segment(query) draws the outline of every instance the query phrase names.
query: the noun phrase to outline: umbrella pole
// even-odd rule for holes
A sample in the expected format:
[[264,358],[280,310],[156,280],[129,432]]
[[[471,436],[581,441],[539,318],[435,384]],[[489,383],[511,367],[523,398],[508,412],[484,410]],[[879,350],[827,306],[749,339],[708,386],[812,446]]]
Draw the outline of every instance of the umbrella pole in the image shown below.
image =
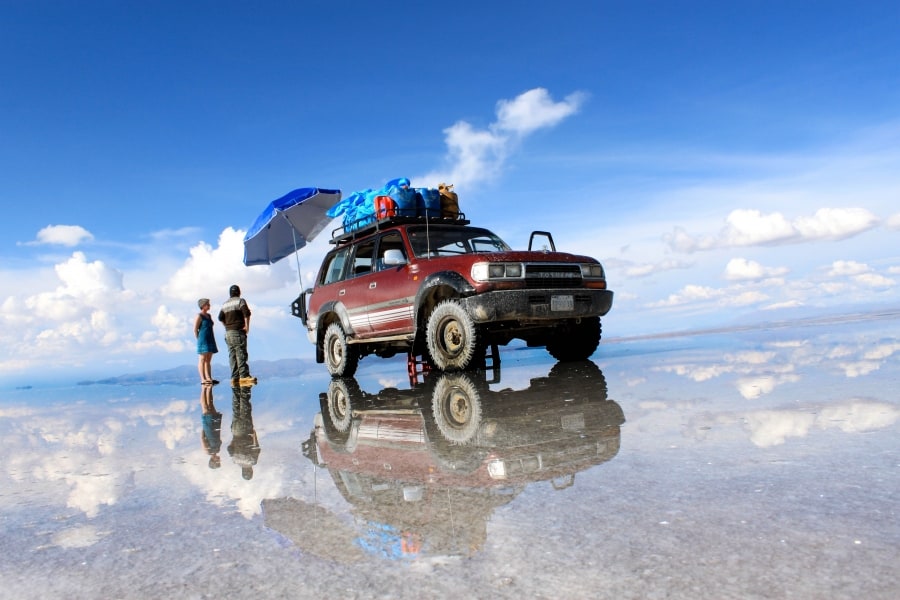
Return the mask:
[[285,214],[285,219],[287,219],[291,228],[294,247],[294,254],[296,259],[299,284],[300,289],[302,294],[303,289],[301,268],[299,259],[297,243],[296,236],[296,230],[289,220]]

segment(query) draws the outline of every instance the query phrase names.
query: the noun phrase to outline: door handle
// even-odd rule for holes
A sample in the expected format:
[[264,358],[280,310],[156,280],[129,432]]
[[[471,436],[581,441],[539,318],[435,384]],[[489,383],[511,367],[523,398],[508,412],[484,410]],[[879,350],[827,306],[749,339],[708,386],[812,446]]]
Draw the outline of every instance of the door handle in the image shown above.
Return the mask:
[[341,289],[340,291],[339,289],[338,295],[341,296],[345,295],[346,292],[345,289]]
[[369,287],[370,291],[371,289],[375,289],[377,287],[377,283],[375,282],[370,282]]

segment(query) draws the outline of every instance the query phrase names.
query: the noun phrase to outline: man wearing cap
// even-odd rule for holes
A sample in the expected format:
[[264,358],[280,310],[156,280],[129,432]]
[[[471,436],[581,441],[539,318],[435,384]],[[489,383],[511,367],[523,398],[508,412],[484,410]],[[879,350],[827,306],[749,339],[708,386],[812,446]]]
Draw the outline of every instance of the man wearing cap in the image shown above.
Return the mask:
[[218,316],[219,321],[223,322],[225,329],[225,338],[229,353],[229,359],[232,375],[232,386],[243,384],[256,383],[256,379],[251,377],[247,360],[247,337],[249,330],[251,312],[246,302],[241,296],[241,291],[238,285],[232,285],[229,290],[229,299],[223,304]]

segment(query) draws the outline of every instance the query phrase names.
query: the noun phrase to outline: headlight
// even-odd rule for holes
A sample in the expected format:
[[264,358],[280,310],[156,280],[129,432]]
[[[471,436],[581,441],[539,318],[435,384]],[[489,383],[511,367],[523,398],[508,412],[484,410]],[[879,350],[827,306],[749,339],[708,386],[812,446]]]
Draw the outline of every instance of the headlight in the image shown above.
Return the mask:
[[605,278],[605,274],[602,265],[598,264],[581,264],[582,277],[585,278],[600,279]]
[[522,263],[477,263],[472,266],[471,274],[473,279],[477,281],[499,280],[506,279],[517,279],[522,277],[523,267]]

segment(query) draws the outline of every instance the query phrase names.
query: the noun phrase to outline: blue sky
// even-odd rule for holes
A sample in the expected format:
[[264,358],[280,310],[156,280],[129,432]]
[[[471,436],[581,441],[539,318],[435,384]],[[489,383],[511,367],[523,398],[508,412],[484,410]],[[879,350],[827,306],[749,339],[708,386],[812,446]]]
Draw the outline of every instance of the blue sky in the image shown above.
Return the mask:
[[[210,297],[216,313],[231,283],[240,283],[254,312],[249,354],[253,358],[312,357],[312,349],[288,306],[300,289],[295,260],[250,269],[242,264],[242,236],[268,202],[299,186],[339,188],[346,194],[406,176],[418,187],[453,182],[466,215],[522,248],[531,229],[550,229],[559,248],[593,255],[604,262],[616,300],[603,325],[608,338],[898,306],[900,269],[900,6],[895,2],[455,2],[452,8],[424,3],[308,2],[304,3],[4,1],[0,2],[0,260],[0,377],[10,380],[134,372],[195,362],[192,320],[198,297]],[[304,285],[310,281],[328,241],[321,239],[299,252]]]

